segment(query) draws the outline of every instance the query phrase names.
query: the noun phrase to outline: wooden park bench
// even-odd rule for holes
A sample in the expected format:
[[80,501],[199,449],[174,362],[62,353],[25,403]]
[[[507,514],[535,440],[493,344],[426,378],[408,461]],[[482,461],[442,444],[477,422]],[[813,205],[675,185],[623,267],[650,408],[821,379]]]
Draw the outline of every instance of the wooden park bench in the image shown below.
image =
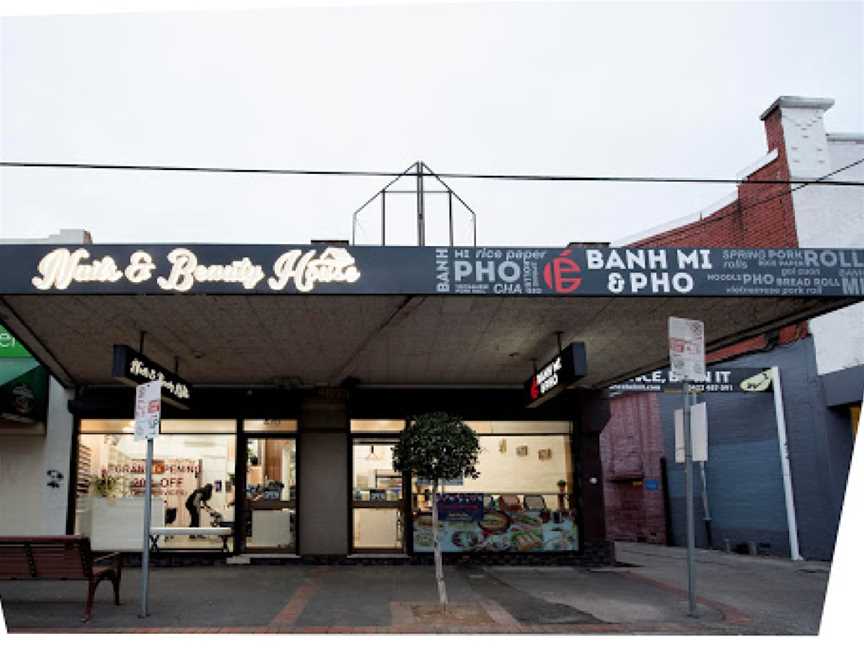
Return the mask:
[[[0,580],[88,580],[88,593],[83,622],[87,622],[91,618],[95,590],[102,580],[109,579],[113,584],[115,605],[120,605],[119,594],[121,574],[120,554],[116,553],[94,558],[88,538],[74,535],[60,536],[0,536]],[[112,558],[112,565],[98,566],[94,564]]]

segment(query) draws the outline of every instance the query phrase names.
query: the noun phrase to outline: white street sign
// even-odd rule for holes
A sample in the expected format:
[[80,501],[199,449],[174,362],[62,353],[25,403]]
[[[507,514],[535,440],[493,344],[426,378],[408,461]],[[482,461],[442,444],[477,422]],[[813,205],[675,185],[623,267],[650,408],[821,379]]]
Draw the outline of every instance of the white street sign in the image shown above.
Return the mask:
[[[705,402],[691,406],[692,461],[705,463],[708,459],[708,444],[707,405]],[[685,445],[683,425],[683,410],[678,408],[674,412],[675,434],[675,463],[685,463]]]
[[141,384],[136,387],[135,414],[135,440],[141,440],[154,439],[159,433],[161,410],[161,381],[157,380]]
[[706,373],[705,360],[704,323],[700,321],[669,317],[669,346],[670,368],[684,381],[704,381]]

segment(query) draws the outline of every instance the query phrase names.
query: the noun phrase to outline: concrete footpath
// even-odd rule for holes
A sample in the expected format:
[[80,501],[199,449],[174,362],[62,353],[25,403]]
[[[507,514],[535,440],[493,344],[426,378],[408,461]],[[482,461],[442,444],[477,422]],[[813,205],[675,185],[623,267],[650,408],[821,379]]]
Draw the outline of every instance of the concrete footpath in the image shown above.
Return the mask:
[[[778,634],[816,634],[819,628],[831,564],[826,562],[806,561],[793,561],[779,558],[755,557],[696,549],[697,594],[714,602],[741,610],[751,619],[750,624],[756,632]],[[642,544],[616,543],[616,554],[619,561],[640,566],[629,571],[632,577],[643,578],[686,591],[686,550],[682,548]]]
[[120,607],[112,605],[110,584],[100,585],[91,622],[80,622],[87,585],[82,582],[0,582],[0,598],[10,633],[103,632],[362,633],[759,634],[814,634],[818,631],[828,574],[828,565],[732,555],[706,551],[698,551],[699,618],[688,618],[684,550],[650,545],[617,544],[618,560],[628,566],[592,570],[564,567],[448,567],[446,576],[451,602],[449,618],[441,619],[431,566],[235,566],[164,568],[152,570],[150,617],[138,618],[139,569],[124,570]]

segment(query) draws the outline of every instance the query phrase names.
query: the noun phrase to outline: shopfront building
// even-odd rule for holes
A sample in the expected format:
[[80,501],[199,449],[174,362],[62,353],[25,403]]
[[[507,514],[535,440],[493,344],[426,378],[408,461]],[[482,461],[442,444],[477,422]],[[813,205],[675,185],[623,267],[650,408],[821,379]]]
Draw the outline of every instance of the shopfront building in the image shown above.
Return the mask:
[[[610,416],[604,387],[667,363],[667,318],[672,315],[704,320],[709,348],[864,299],[864,257],[859,250],[620,250],[602,247],[530,248],[438,248],[248,245],[0,245],[0,320],[68,392],[56,401],[74,420],[47,433],[70,443],[64,479],[53,496],[66,496],[66,531],[88,534],[98,550],[140,551],[145,446],[132,436],[133,385],[159,377],[163,382],[163,426],[155,444],[153,526],[229,530],[223,533],[160,534],[152,548],[167,556],[233,555],[265,560],[339,561],[382,558],[425,560],[431,547],[429,484],[392,470],[392,446],[411,415],[442,410],[466,419],[480,436],[479,479],[445,484],[443,543],[448,554],[497,561],[609,563],[613,555],[606,537],[599,436]],[[779,279],[800,270],[811,287],[798,288]]]
[[[221,526],[233,530],[226,544],[215,536],[166,536],[158,540],[158,552],[170,556],[231,553],[251,558],[335,560],[367,558],[418,559],[432,551],[430,484],[393,470],[391,450],[411,413],[437,408],[462,415],[480,437],[479,479],[444,483],[442,491],[450,496],[466,496],[480,502],[476,516],[444,523],[442,542],[448,553],[512,562],[531,554],[533,560],[604,562],[611,558],[591,490],[582,493],[585,468],[596,478],[596,452],[581,447],[578,432],[591,423],[580,414],[591,412],[595,426],[604,420],[606,401],[601,392],[570,394],[540,409],[525,410],[519,389],[247,389],[201,388],[195,391],[202,404],[187,412],[167,410],[154,449],[152,526]],[[74,489],[68,524],[71,531],[89,536],[96,550],[137,552],[140,548],[144,479],[144,444],[134,440],[130,388],[91,388],[69,404],[76,413],[76,455],[69,459]],[[212,492],[198,520],[186,504],[193,493],[210,485]],[[590,532],[584,534],[586,505]],[[231,409],[242,416],[224,417]],[[250,418],[252,411],[267,418]]]

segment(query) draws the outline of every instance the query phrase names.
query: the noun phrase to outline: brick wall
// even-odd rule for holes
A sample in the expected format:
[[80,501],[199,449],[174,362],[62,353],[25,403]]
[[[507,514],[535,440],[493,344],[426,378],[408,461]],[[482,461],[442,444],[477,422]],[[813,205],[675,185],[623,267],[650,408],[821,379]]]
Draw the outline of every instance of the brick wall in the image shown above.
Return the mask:
[[[653,235],[634,243],[635,247],[798,247],[791,197],[787,187],[780,185],[742,184],[737,188],[738,198],[731,203],[696,222]],[[765,127],[768,144],[768,151],[777,150],[777,158],[745,177],[754,180],[790,180],[779,110],[775,110],[765,118]]]
[[[607,537],[613,540],[642,541],[666,543],[663,493],[659,486],[661,482],[660,459],[663,455],[663,441],[658,400],[653,394],[630,394],[614,398],[610,402],[612,415],[600,439],[604,473],[604,496],[607,514]],[[658,484],[658,490],[647,490],[646,480],[651,480]]]
[[[633,244],[635,247],[798,247],[792,199],[788,187],[781,185],[738,184],[736,200],[696,222],[650,236]],[[777,158],[745,177],[754,180],[789,180],[790,176],[783,136],[780,109],[776,108],[764,120],[768,151],[777,150]],[[771,343],[764,335],[709,353],[708,362],[715,362],[765,348]],[[790,326],[779,332],[781,342],[791,342],[805,336],[807,331],[797,326]]]
[[[633,394],[612,399],[612,418],[601,436],[607,533],[609,539],[665,543],[666,537],[662,485],[656,492],[644,488],[644,479],[660,479],[660,458],[663,454],[663,437],[660,422],[658,397],[653,394]],[[737,186],[736,200],[697,221],[656,234],[633,243],[632,247],[798,247],[792,200],[785,185],[742,184]],[[764,118],[768,152],[776,150],[778,156],[745,178],[762,180],[790,180],[779,107]],[[761,335],[707,354],[708,363],[725,360],[803,338],[807,335],[806,323],[787,327],[771,335]]]

